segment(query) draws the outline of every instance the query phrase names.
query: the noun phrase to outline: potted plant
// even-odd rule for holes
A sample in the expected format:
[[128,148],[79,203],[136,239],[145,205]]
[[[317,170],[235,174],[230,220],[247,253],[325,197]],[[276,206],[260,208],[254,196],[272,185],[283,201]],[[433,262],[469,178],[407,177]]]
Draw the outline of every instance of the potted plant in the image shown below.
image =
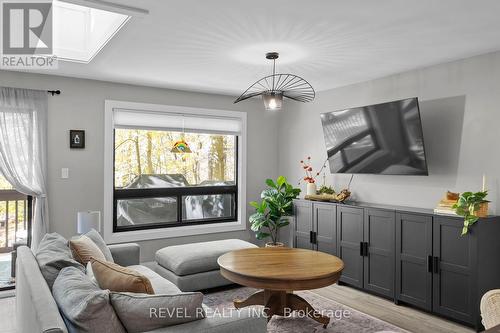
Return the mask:
[[464,225],[462,231],[462,236],[467,234],[469,229],[472,225],[478,221],[479,217],[483,217],[487,215],[487,204],[489,201],[485,199],[487,195],[488,191],[481,191],[476,193],[470,192],[465,192],[460,195],[457,202],[451,207],[455,210],[456,214],[464,217]]
[[266,179],[267,188],[261,192],[261,202],[250,202],[250,205],[256,209],[255,213],[250,216],[249,220],[251,224],[251,230],[256,233],[256,238],[260,240],[270,237],[272,242],[266,243],[266,247],[283,246],[283,243],[279,242],[279,229],[288,225],[289,221],[285,217],[293,215],[293,199],[297,198],[300,193],[300,189],[296,188],[289,184],[284,176],[279,176],[275,182],[271,179]]

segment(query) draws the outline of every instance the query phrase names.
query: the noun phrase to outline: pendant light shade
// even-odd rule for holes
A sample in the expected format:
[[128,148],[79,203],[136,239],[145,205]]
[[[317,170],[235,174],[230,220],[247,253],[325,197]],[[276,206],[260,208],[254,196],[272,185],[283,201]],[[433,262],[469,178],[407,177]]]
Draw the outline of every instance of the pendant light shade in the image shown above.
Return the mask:
[[284,97],[301,102],[309,102],[315,99],[315,92],[312,86],[307,81],[300,77],[292,74],[276,74],[276,70],[275,65],[279,55],[277,52],[271,52],[266,54],[266,58],[273,61],[273,74],[265,77],[256,82],[251,86],[239,97],[234,102],[234,104],[252,97],[262,95],[264,105],[266,110],[280,110],[283,105],[283,101]]
[[262,98],[264,103],[265,109],[269,111],[280,110],[282,109],[283,99],[283,94],[280,92],[267,92],[262,94]]

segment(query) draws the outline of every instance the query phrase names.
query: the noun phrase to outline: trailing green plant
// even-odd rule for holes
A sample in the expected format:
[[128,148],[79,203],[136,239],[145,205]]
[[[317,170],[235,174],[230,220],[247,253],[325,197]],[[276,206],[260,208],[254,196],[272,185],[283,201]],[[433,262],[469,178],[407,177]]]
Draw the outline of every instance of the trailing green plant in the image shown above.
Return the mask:
[[336,194],[335,190],[330,186],[322,185],[317,192],[319,194],[325,194],[332,195]]
[[297,198],[300,193],[300,189],[296,188],[289,184],[284,176],[279,176],[275,183],[271,178],[265,181],[268,187],[261,192],[261,202],[250,202],[250,205],[256,209],[255,213],[250,216],[249,219],[251,226],[251,230],[256,233],[256,238],[260,240],[271,237],[273,245],[277,243],[279,239],[279,229],[289,224],[288,220],[283,218],[293,214],[293,199]]
[[455,210],[456,214],[464,217],[464,225],[462,231],[462,236],[467,234],[470,227],[480,219],[474,213],[480,209],[481,204],[485,203],[490,201],[485,199],[488,193],[487,191],[481,191],[479,192],[465,192],[460,195],[458,201],[451,207]]

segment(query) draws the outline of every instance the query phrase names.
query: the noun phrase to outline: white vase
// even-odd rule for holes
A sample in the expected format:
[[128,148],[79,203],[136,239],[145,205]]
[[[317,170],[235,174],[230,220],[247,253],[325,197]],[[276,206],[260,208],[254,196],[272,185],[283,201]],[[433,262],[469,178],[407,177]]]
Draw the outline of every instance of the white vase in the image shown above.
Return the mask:
[[316,188],[316,183],[307,183],[306,191],[306,195],[316,195],[317,187]]

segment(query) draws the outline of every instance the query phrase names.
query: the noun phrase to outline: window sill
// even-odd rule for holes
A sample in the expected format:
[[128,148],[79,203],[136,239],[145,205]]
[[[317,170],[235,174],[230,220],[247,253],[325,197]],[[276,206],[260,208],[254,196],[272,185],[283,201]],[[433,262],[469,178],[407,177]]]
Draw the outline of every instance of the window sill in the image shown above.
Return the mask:
[[163,228],[143,230],[138,230],[122,232],[114,232],[111,230],[105,230],[104,234],[104,238],[107,244],[142,241],[169,238],[180,237],[197,235],[211,233],[215,233],[237,231],[246,230],[246,224],[239,221],[231,222],[204,224],[190,225],[179,227]]

